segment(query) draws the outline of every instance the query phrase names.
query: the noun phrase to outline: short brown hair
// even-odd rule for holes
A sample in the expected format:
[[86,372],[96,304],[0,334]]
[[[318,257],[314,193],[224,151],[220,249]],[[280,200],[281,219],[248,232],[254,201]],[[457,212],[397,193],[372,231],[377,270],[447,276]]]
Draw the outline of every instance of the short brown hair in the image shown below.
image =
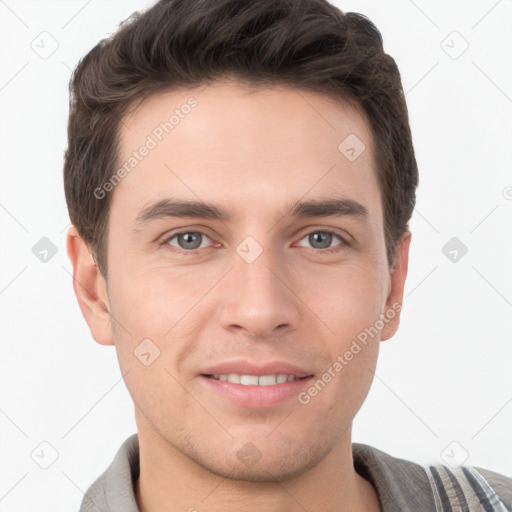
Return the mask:
[[366,116],[373,134],[378,178],[383,203],[384,227],[388,264],[394,261],[397,242],[406,230],[414,208],[418,173],[400,74],[393,58],[384,52],[381,34],[369,19],[358,13],[344,13],[324,0],[161,0],[148,10],[134,14],[109,38],[103,39],[80,61],[70,80],[70,109],[68,129],[68,147],[65,154],[64,173],[65,194],[71,221],[92,250],[100,271],[107,277],[106,247],[109,209],[112,193],[98,200],[94,192],[112,177],[118,163],[119,129],[123,117],[133,102],[159,92],[196,87],[230,75],[255,87],[268,87],[279,84],[302,90],[326,94],[333,98],[354,101]]

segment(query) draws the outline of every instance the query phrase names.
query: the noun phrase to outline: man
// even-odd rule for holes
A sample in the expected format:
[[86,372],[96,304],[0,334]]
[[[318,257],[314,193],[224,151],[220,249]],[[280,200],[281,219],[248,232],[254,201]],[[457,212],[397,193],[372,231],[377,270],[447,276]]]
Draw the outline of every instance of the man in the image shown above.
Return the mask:
[[468,467],[453,472],[443,467],[426,468],[351,441],[351,425],[371,386],[380,342],[391,338],[398,329],[411,237],[408,225],[414,206],[418,175],[400,76],[393,59],[384,53],[380,33],[367,18],[353,13],[345,14],[322,0],[170,0],[161,2],[123,25],[109,40],[102,41],[81,61],[72,79],[72,96],[64,174],[66,197],[72,222],[67,241],[78,303],[97,343],[115,345],[124,379],[134,402],[137,433],[124,443],[112,464],[84,495],[81,511],[242,510],[333,511],[450,510],[512,510],[512,479],[490,471]]

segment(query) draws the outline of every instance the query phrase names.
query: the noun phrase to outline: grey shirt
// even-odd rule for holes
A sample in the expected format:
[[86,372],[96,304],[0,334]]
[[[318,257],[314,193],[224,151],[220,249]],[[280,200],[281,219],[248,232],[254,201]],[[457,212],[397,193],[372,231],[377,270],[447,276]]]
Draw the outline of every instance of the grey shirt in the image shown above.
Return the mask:
[[[435,512],[436,508],[433,495],[427,474],[422,466],[410,461],[394,457],[369,445],[353,443],[354,468],[362,477],[371,482],[377,491],[383,512]],[[133,434],[123,443],[109,467],[98,477],[85,494],[79,512],[139,512],[135,497],[135,484],[139,475],[139,448],[137,434]],[[512,511],[512,478],[481,468],[476,468],[499,495],[507,510]]]

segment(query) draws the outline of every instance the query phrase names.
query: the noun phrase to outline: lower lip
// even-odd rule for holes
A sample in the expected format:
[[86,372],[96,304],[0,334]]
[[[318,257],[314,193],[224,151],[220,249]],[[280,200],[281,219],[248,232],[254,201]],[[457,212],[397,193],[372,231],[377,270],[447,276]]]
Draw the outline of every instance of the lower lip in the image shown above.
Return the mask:
[[201,375],[200,380],[210,389],[217,393],[228,400],[235,405],[242,407],[253,408],[266,408],[279,405],[293,398],[297,398],[298,394],[305,388],[310,385],[313,376],[288,382],[266,386],[237,384],[227,381],[221,381]]

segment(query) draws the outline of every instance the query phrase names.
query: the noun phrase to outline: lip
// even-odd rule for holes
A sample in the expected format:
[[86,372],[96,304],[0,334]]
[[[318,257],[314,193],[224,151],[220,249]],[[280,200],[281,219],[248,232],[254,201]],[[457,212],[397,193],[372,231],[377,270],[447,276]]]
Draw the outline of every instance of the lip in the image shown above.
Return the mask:
[[[282,361],[274,361],[260,364],[245,360],[228,361],[208,367],[200,372],[198,376],[200,381],[209,393],[214,393],[235,406],[247,408],[268,408],[277,406],[293,398],[297,398],[300,392],[311,383],[314,375],[305,369],[296,365]],[[294,376],[296,380],[267,386],[237,384],[226,381],[217,380],[208,376],[231,373],[245,375],[253,375],[257,376],[286,374]]]
[[213,393],[225,400],[238,407],[249,408],[269,408],[277,406],[286,402],[293,398],[298,399],[298,395],[313,381],[314,376],[309,376],[289,382],[266,386],[237,384],[226,381],[221,381],[204,375],[200,375],[199,380],[206,389],[208,393]]
[[260,364],[245,360],[240,360],[236,361],[228,361],[207,368],[201,371],[199,375],[206,376],[204,375],[234,374],[259,376],[284,374],[289,375],[294,375],[296,379],[301,379],[305,377],[312,376],[312,372],[309,372],[303,368],[286,362],[278,361],[269,362]]

